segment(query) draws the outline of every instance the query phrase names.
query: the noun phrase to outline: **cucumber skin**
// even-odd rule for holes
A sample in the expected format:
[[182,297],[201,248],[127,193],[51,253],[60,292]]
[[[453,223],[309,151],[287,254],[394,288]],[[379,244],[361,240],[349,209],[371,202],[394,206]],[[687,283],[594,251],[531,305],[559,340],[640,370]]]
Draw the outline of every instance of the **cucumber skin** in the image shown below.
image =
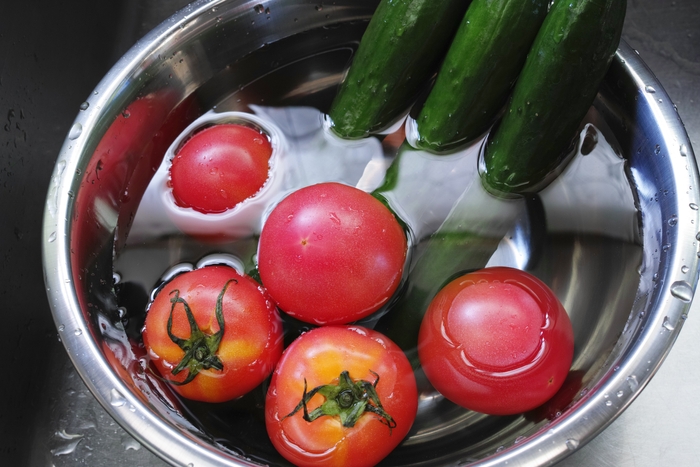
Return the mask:
[[592,104],[619,43],[626,10],[626,0],[555,0],[537,36],[515,87],[506,113],[489,135],[480,166],[482,181],[487,190],[504,195],[537,192],[549,184],[569,159],[571,145],[582,120]]
[[332,130],[341,137],[351,139],[362,138],[387,128],[405,113],[436,70],[445,53],[469,2],[465,0],[381,0],[364,34],[346,77],[341,85],[329,112]]
[[547,13],[548,0],[474,0],[470,5],[461,23],[438,74],[436,81],[416,121],[419,137],[416,144],[419,148],[435,152],[441,152],[483,136],[507,101],[511,88],[522,68],[528,52]]

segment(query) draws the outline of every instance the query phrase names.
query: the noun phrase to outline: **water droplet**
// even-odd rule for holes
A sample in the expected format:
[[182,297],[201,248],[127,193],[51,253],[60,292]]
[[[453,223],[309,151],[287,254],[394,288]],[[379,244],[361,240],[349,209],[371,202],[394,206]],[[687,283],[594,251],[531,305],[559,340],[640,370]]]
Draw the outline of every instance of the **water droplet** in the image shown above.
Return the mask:
[[315,7],[316,11],[322,11],[323,9],[323,5],[319,5]]
[[265,10],[264,6],[261,4],[259,4],[254,7],[254,11],[258,14],[262,14]]
[[78,336],[82,335],[82,329],[79,328],[74,331],[74,335]]
[[524,436],[519,436],[514,440],[514,444],[517,444],[521,442],[527,438]]
[[118,391],[116,390],[118,389],[113,388],[110,392],[110,404],[114,407],[120,407],[124,406],[127,402],[123,395]]
[[127,109],[125,109],[122,113],[122,117],[125,118],[129,118],[131,115],[130,111]]
[[567,448],[572,451],[577,449],[579,445],[580,444],[578,440],[572,438],[567,440],[566,443]]
[[681,267],[681,271],[683,274],[687,274],[689,270],[689,267],[684,265],[684,266]]
[[672,296],[684,302],[689,303],[692,301],[693,295],[693,288],[688,282],[684,281],[677,281],[672,284],[670,289]]
[[609,407],[612,406],[612,402],[611,400],[607,400],[605,403],[605,405]]
[[655,148],[654,151],[656,155],[660,154],[661,150],[661,146],[657,144],[656,146],[655,144]]
[[649,93],[654,93],[656,92],[655,88],[649,85],[648,84],[645,88],[645,91]]
[[341,220],[338,217],[334,212],[329,212],[329,217],[331,220],[332,221],[337,224],[341,224]]
[[620,390],[616,394],[618,398],[620,398],[624,396],[624,391]]
[[62,324],[58,326],[58,330],[61,332],[63,332],[65,329],[65,325]]
[[687,157],[688,153],[688,149],[686,145],[685,144],[681,144],[679,151],[680,151],[680,155],[684,157]]
[[55,231],[51,233],[48,238],[48,242],[52,243],[53,242],[56,240],[57,235]]
[[671,323],[669,318],[666,316],[663,321],[662,325],[665,330],[669,331],[673,331],[675,328],[675,326]]
[[82,102],[79,107],[81,111],[87,110],[89,107],[89,103],[87,102]]
[[78,138],[81,134],[83,129],[81,124],[77,122],[75,123],[74,123],[69,132],[68,136],[70,140],[74,140]]
[[669,226],[674,226],[677,224],[678,220],[678,219],[677,215],[674,214],[669,218],[668,223]]
[[50,451],[53,456],[58,456],[72,454],[76,449],[78,445],[82,440],[82,436],[81,438],[75,439],[63,445],[53,449]]
[[699,208],[699,206],[695,203],[690,203],[689,206],[692,210],[697,211]]
[[629,386],[629,387],[632,392],[636,391],[639,385],[639,383],[635,375],[631,375],[626,378],[627,385]]
[[67,433],[65,429],[63,429],[55,433],[56,435],[57,436],[63,439],[67,440],[71,440],[81,438],[85,435],[79,434],[75,434]]

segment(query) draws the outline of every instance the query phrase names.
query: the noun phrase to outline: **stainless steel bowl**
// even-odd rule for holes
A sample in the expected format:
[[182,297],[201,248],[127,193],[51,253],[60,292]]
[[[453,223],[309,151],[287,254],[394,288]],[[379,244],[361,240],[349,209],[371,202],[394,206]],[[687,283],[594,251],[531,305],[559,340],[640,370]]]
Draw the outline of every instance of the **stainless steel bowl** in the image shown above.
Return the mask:
[[[100,403],[129,433],[173,465],[198,466],[286,465],[264,438],[264,432],[232,417],[225,420],[213,411],[177,400],[143,369],[143,355],[114,292],[121,285],[113,275],[114,258],[122,254],[141,195],[173,137],[202,112],[223,102],[236,108],[231,92],[245,88],[240,106],[266,98],[322,106],[332,95],[377,1],[343,0],[330,4],[280,0],[264,2],[215,0],[194,2],[144,37],[114,66],[83,105],[59,155],[47,197],[43,233],[45,282],[59,335],[82,378]],[[536,268],[552,287],[570,312],[576,332],[576,353],[571,377],[554,403],[521,417],[487,417],[459,410],[424,393],[418,422],[406,441],[384,463],[388,465],[545,465],[560,460],[596,436],[633,401],[663,362],[683,324],[698,281],[698,173],[692,148],[675,108],[657,80],[632,49],[622,43],[592,111],[620,147],[635,194],[638,223],[630,241],[588,236],[575,229],[567,233],[547,231],[550,241]],[[271,71],[285,69],[284,79],[270,80]],[[222,412],[238,413],[236,406],[223,406]],[[615,215],[601,212],[601,219]]]

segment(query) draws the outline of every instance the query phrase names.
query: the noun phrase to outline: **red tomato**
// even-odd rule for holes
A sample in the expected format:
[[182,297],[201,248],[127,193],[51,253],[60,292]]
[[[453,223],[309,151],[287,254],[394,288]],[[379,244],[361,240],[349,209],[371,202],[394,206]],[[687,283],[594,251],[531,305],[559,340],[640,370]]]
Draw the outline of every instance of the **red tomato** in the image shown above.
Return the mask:
[[357,326],[327,326],[314,329],[300,336],[286,349],[273,374],[266,401],[266,427],[273,445],[286,459],[298,466],[347,466],[358,467],[375,465],[400,443],[409,431],[416,417],[418,395],[412,367],[399,347],[380,333]]
[[170,171],[172,192],[177,204],[182,207],[189,207],[204,213],[220,213],[232,208],[239,203],[259,192],[268,178],[269,170],[269,162],[272,152],[271,144],[266,136],[249,127],[235,124],[219,124],[204,129],[194,134],[178,151],[172,162]]
[[271,213],[262,230],[258,249],[258,266],[262,282],[283,311],[303,321],[316,324],[343,324],[358,320],[377,310],[388,301],[399,285],[406,256],[407,242],[404,232],[391,211],[370,194],[353,187],[337,183],[323,183],[299,189],[281,201]]
[[438,293],[430,304],[422,323],[419,335],[418,351],[421,364],[430,383],[448,399],[468,409],[495,415],[515,414],[532,409],[544,403],[556,393],[566,378],[573,359],[573,331],[568,315],[551,290],[542,281],[527,273],[513,268],[493,267],[467,274],[451,282]]
[[161,289],[148,310],[142,335],[149,357],[164,378],[173,384],[174,390],[185,398],[209,402],[223,402],[243,395],[259,385],[272,371],[282,352],[282,325],[278,312],[259,285],[252,279],[227,266],[208,266],[178,275]]

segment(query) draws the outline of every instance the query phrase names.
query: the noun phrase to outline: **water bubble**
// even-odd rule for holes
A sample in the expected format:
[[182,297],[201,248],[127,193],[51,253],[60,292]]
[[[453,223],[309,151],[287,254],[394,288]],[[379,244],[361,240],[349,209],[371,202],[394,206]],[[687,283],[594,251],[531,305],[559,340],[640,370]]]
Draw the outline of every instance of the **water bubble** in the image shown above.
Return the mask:
[[645,91],[649,93],[655,93],[656,91],[654,87],[649,85],[648,84],[645,88]]
[[693,288],[688,282],[684,281],[677,281],[672,284],[670,289],[672,296],[686,303],[691,303],[693,296]]
[[566,445],[568,449],[572,451],[577,449],[579,445],[580,444],[578,440],[571,438],[566,441]]
[[680,151],[680,155],[684,157],[687,157],[688,153],[688,149],[686,145],[685,144],[681,144],[679,151]]
[[68,136],[70,140],[74,140],[78,138],[81,134],[83,129],[81,124],[77,122],[75,123],[74,123],[69,132]]
[[110,392],[110,404],[114,407],[120,407],[124,406],[127,402],[123,395],[118,391],[116,390],[118,389],[113,388]]

